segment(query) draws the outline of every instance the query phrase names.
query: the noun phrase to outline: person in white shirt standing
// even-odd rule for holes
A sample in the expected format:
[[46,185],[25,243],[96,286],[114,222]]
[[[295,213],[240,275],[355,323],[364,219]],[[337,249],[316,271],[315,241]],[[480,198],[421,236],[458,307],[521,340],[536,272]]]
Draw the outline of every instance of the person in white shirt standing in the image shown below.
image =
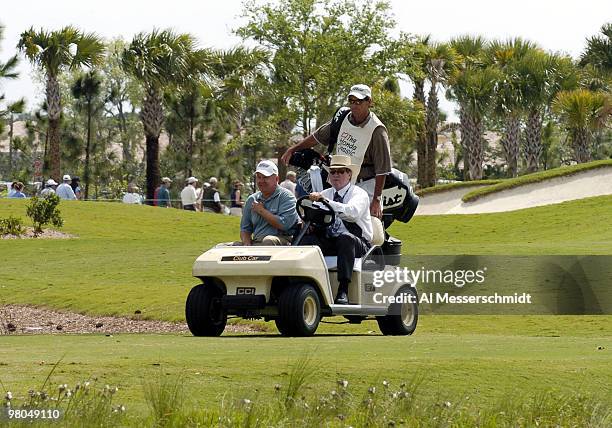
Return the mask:
[[45,185],[45,188],[41,191],[40,196],[42,197],[46,197],[52,194],[56,194],[55,187],[59,184],[52,179],[48,179]]
[[199,181],[194,177],[190,177],[187,179],[187,183],[184,189],[180,193],[182,205],[184,210],[197,211],[196,206],[198,198],[194,185]]
[[339,286],[335,302],[337,304],[348,304],[348,289],[351,279],[355,258],[365,255],[370,247],[373,236],[373,230],[370,209],[370,202],[368,193],[363,189],[351,183],[351,177],[359,172],[360,166],[352,163],[350,156],[340,155],[333,155],[330,162],[328,179],[332,187],[324,190],[320,193],[314,192],[309,195],[309,199],[313,201],[326,201],[333,208],[336,214],[336,221],[324,230],[315,231],[315,233],[304,236],[301,242],[302,245],[319,245],[324,255],[337,255],[338,261],[337,277]]
[[56,190],[56,193],[59,198],[65,200],[77,200],[76,196],[70,184],[71,183],[71,179],[70,175],[63,175],[63,183],[58,186]]

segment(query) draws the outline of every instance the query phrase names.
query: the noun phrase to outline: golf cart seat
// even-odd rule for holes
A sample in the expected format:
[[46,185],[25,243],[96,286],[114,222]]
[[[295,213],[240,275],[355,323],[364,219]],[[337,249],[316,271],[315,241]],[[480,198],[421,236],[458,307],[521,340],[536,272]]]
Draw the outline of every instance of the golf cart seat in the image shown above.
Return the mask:
[[[385,241],[385,232],[381,220],[375,217],[372,217],[373,234],[372,243],[372,247],[379,246],[383,245]],[[326,256],[324,257],[328,270],[333,270],[337,269],[337,256]],[[361,271],[362,258],[356,258],[354,264],[353,271]]]
[[385,231],[382,223],[380,219],[376,217],[371,218],[372,221],[373,231],[372,246],[382,246],[385,241]]

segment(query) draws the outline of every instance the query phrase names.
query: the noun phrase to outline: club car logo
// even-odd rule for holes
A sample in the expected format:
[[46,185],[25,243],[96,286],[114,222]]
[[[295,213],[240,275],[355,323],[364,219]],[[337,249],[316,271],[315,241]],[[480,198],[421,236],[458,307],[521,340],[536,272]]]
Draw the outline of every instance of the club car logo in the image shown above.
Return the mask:
[[236,294],[239,295],[254,295],[256,289],[253,287],[238,287],[236,291]]
[[269,261],[271,258],[271,256],[244,255],[243,255],[237,255],[233,256],[222,256],[221,261],[243,262],[264,261]]

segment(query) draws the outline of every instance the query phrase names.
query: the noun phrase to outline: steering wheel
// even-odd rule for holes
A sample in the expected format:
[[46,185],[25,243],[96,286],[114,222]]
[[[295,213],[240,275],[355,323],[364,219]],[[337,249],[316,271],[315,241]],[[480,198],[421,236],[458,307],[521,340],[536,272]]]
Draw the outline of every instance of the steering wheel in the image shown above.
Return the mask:
[[308,194],[299,198],[296,204],[296,208],[298,215],[303,222],[318,227],[327,227],[331,225],[335,222],[336,213],[330,204],[326,201],[322,200],[315,202],[310,200]]

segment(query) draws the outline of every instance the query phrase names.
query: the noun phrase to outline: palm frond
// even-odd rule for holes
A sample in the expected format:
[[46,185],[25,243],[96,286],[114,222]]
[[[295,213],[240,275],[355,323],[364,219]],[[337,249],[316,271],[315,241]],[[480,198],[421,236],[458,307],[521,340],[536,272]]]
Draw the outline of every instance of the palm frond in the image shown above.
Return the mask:
[[11,113],[18,114],[23,112],[25,108],[26,102],[24,98],[22,98],[12,103],[7,106],[7,110]]
[[609,95],[601,92],[595,92],[583,89],[578,89],[570,91],[560,91],[553,103],[553,110],[565,124],[568,129],[589,129],[593,130],[603,128],[609,119],[612,112],[612,101]]
[[18,78],[19,74],[16,69],[19,62],[18,56],[16,55],[7,60],[5,63],[0,63],[0,78],[13,79]]
[[203,60],[209,56],[205,51],[195,50],[196,44],[195,40],[190,34],[177,34],[168,29],[164,30],[155,29],[149,33],[140,33],[135,36],[130,44],[124,51],[122,55],[122,67],[136,78],[147,85],[155,87],[164,87],[168,85],[183,83],[195,78],[208,68]]
[[105,52],[105,45],[101,38],[94,33],[86,33],[81,35],[77,38],[76,45],[77,50],[69,67],[73,69],[84,66],[91,67],[101,63],[104,58]]
[[601,36],[599,35],[593,36],[587,39],[587,45],[585,50],[582,54],[580,60],[580,65],[583,66],[590,64],[599,70],[604,72],[609,75],[612,74],[612,23],[606,23],[601,28]]
[[105,48],[101,39],[93,33],[83,33],[75,27],[67,26],[59,30],[50,32],[43,29],[36,31],[33,27],[22,33],[17,48],[29,59],[31,63],[41,68],[50,76],[57,76],[65,68],[73,69],[83,66],[93,66],[102,60]]

